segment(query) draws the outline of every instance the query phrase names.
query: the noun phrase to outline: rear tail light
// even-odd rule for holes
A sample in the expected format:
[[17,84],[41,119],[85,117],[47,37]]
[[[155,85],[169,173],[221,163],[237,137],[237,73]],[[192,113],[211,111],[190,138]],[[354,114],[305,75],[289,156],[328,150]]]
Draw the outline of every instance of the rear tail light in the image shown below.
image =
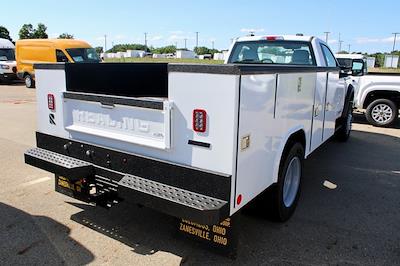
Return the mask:
[[48,105],[48,109],[53,111],[54,109],[55,111],[55,98],[53,94],[48,94],[47,97]]
[[196,132],[204,132],[206,131],[207,119],[207,114],[205,110],[200,109],[197,109],[193,110],[193,130]]

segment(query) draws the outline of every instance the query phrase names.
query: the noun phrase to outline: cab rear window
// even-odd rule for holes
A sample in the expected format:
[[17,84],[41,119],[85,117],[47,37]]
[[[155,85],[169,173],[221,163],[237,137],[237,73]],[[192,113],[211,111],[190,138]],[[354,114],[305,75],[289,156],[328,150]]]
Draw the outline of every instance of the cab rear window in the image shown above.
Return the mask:
[[238,42],[233,48],[230,59],[228,61],[229,63],[256,64],[276,64],[299,65],[316,65],[314,56],[311,50],[309,42],[289,41],[266,41],[258,41]]

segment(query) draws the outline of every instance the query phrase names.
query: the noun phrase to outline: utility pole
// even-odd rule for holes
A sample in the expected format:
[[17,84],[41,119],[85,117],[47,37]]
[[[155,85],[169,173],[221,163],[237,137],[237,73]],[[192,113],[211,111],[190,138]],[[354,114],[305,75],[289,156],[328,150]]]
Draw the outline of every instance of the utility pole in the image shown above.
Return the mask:
[[391,64],[392,69],[393,67],[393,60],[395,48],[397,35],[400,34],[399,32],[396,32],[391,34],[394,34],[394,39],[392,51]]
[[212,41],[212,48],[214,51],[214,41]]
[[104,52],[108,51],[107,50],[107,35],[104,35]]
[[144,34],[145,42],[145,49],[147,49],[147,34],[149,33],[145,32]]
[[342,49],[342,45],[343,41],[341,39],[341,35],[339,32],[339,41],[338,39],[339,47],[339,51],[338,51],[339,53]]
[[234,39],[232,37],[230,40],[232,44]]
[[196,34],[196,47],[198,47],[198,38],[199,32],[195,32]]
[[348,44],[348,52],[350,55],[351,48],[351,44]]
[[325,42],[328,43],[328,39],[330,32],[324,32],[325,34]]
[[187,38],[184,38],[184,48],[187,49]]

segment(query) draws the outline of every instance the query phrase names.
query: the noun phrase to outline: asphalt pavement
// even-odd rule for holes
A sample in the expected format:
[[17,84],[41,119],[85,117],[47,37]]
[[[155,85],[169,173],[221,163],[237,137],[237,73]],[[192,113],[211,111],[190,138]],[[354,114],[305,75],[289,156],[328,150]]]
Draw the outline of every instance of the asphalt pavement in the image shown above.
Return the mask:
[[[323,265],[400,265],[400,126],[388,129],[376,128],[367,124],[361,115],[356,116],[352,134],[347,143],[331,141],[319,149],[306,161],[301,198],[295,214],[286,224],[272,223],[263,217],[262,212],[249,208],[240,214],[239,246],[236,261],[216,254],[191,241],[177,237],[176,219],[148,209],[122,203],[108,210],[77,201],[54,191],[54,178],[52,174],[24,164],[23,154],[26,149],[35,145],[36,111],[35,90],[25,88],[21,85],[0,85],[0,265],[84,265],[88,264],[129,265]],[[325,181],[336,184],[335,190],[323,185]]]

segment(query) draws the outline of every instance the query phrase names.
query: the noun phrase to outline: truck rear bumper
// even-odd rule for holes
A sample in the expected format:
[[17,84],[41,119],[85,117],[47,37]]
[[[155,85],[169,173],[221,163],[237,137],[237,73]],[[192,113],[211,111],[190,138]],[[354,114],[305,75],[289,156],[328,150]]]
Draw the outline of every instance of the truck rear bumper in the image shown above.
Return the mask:
[[[87,184],[96,187],[96,195],[87,194],[87,200],[96,202],[99,194],[105,195],[109,198],[121,198],[128,202],[137,203],[177,217],[188,219],[204,224],[217,224],[229,216],[230,181],[232,177],[208,172],[197,169],[178,165],[153,159],[111,150],[102,147],[81,143],[44,134],[37,132],[37,140],[38,148],[29,149],[25,154],[25,162],[29,164],[67,178],[73,182],[85,180]],[[88,188],[81,191],[89,191]]]

